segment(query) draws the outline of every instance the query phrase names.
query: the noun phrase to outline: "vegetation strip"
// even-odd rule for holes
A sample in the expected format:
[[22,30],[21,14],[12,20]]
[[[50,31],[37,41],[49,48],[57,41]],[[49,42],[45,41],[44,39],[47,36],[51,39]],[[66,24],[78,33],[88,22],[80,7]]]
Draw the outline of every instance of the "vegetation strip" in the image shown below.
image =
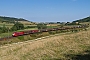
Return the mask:
[[[65,33],[60,33],[58,34],[52,35],[39,38],[32,40],[31,40],[20,42],[10,44],[6,44],[3,46],[4,45],[0,46],[0,48],[4,48],[9,47],[14,45],[12,44],[21,44],[30,42],[39,40],[44,39],[51,37],[60,35],[61,34],[67,34]],[[72,32],[67,32],[70,33]]]

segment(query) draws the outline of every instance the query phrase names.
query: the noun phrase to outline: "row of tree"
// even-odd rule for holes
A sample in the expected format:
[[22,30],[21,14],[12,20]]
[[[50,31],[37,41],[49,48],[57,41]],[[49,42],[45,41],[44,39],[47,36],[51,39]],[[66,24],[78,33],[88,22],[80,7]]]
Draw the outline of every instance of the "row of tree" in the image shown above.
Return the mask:
[[0,33],[3,33],[8,32],[8,28],[4,27],[6,26],[4,24],[3,27],[0,27]]
[[47,25],[45,24],[37,24],[37,26],[31,26],[23,27],[25,26],[21,23],[17,22],[13,25],[13,27],[9,29],[7,26],[6,28],[4,24],[3,27],[0,27],[0,33],[5,33],[9,31],[7,30],[12,31],[14,31],[21,30],[29,28],[36,28],[37,27],[39,29],[46,29],[47,27]]
[[2,22],[11,23],[15,23],[15,21],[29,21],[27,20],[22,18],[18,18],[10,17],[0,16],[0,22],[4,23]]
[[24,29],[24,25],[22,23],[16,22],[13,26],[12,28],[7,27],[6,28],[4,23],[3,27],[0,27],[0,33],[4,33],[9,31],[7,30],[11,31],[15,31],[19,30]]
[[80,19],[72,22],[80,22],[78,23],[85,22],[90,22],[90,16],[82,19]]

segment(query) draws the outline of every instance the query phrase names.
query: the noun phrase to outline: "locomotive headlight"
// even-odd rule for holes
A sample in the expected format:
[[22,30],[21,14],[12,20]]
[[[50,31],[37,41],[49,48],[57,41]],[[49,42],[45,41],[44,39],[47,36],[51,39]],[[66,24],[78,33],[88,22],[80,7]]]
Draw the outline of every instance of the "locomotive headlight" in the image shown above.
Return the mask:
[[14,36],[16,34],[11,34]]

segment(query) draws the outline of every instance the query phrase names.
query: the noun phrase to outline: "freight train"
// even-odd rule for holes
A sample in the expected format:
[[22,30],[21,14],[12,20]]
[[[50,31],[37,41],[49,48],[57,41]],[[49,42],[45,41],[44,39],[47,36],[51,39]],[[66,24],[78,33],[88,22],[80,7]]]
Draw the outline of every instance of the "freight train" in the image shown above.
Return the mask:
[[75,26],[73,27],[67,27],[57,28],[47,29],[35,30],[23,31],[19,32],[15,32],[11,35],[14,37],[15,37],[28,34],[32,34],[40,32],[47,32],[52,31],[63,30],[74,29],[79,28],[83,28],[85,26]]
[[27,31],[15,32],[11,35],[14,37],[15,37],[23,35],[32,34],[40,32],[43,32],[54,31],[54,29],[42,29],[40,30],[31,30]]

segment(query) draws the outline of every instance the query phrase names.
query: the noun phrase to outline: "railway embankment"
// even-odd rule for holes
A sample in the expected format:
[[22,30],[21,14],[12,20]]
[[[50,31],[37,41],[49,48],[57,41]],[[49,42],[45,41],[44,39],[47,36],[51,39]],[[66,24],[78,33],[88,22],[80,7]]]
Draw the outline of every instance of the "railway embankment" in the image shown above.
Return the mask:
[[36,39],[36,41],[32,40],[34,41],[28,41],[20,43],[12,44],[11,43],[8,47],[4,47],[0,48],[0,60],[88,60],[90,59],[89,55],[90,57],[90,30],[86,31],[83,31],[75,33],[72,34],[72,33],[60,35],[59,35],[54,36],[47,38],[40,39],[42,38]]
[[11,37],[7,37],[0,39],[0,45],[2,45],[14,43],[25,41],[29,40],[33,40],[34,39],[43,37],[56,34],[69,33],[67,32],[74,33],[81,31],[85,31],[87,29],[85,28],[81,27],[83,28],[74,28],[66,29],[60,30],[62,29],[53,31],[41,32],[31,34],[25,35],[15,37],[9,36]]

